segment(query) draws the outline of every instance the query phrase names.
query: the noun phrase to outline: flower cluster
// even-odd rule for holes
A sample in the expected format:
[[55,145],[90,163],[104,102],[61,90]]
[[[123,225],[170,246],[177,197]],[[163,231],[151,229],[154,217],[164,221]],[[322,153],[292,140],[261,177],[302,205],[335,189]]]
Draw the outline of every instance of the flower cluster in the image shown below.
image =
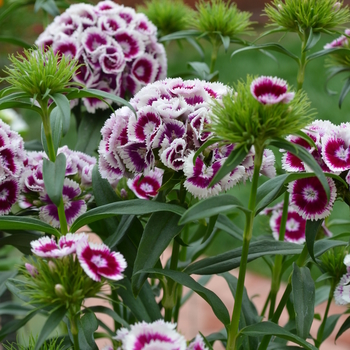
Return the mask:
[[[204,198],[229,189],[237,183],[251,177],[254,155],[253,147],[244,161],[218,183],[208,188],[211,181],[234,148],[234,144],[221,145],[217,143],[207,148],[194,160],[195,153],[213,134],[207,129],[211,122],[211,100],[221,101],[222,96],[229,91],[227,87],[219,83],[212,83],[196,80],[183,81],[180,77],[156,82],[145,87],[130,101],[136,112],[137,116],[128,108],[124,107],[115,112],[106,122],[101,131],[103,138],[99,147],[99,167],[102,177],[107,179],[114,186],[124,176],[129,177],[128,185],[138,197],[147,199],[156,195],[161,185],[164,171],[175,172],[183,172],[185,178],[184,185],[188,191],[198,198]],[[264,156],[263,173],[271,176],[275,174],[273,153],[266,149]]]
[[[86,203],[91,196],[88,192],[92,185],[92,171],[97,159],[80,152],[71,150],[66,146],[58,148],[58,154],[63,153],[66,158],[66,169],[62,195],[63,195],[64,208],[68,226],[72,224],[75,220],[87,210]],[[41,220],[48,223],[56,228],[60,227],[58,213],[56,205],[52,203],[45,189],[43,178],[43,159],[48,157],[44,152],[27,152],[27,156],[24,162],[25,169],[21,177],[21,192],[22,196],[21,207],[34,207],[39,208],[39,216]]]
[[202,337],[199,334],[187,347],[185,338],[175,330],[176,325],[162,320],[159,320],[152,323],[141,322],[131,326],[130,330],[125,328],[119,329],[115,338],[121,345],[121,350],[132,350],[136,349],[140,350],[153,349],[176,350],[208,350],[203,341]]
[[[41,48],[52,47],[54,53],[63,54],[76,60],[82,65],[72,79],[78,82],[82,83],[88,88],[93,88],[112,93],[122,97],[135,94],[142,86],[166,77],[167,64],[165,51],[162,45],[157,42],[157,29],[147,18],[144,14],[138,14],[131,8],[122,6],[108,0],[99,3],[95,6],[88,4],[73,4],[62,14],[58,16],[53,21],[37,39],[36,44]],[[97,108],[108,108],[105,104],[96,98],[83,98],[84,104],[89,112],[94,113]]]
[[[306,134],[312,138],[316,147],[312,147],[310,144],[300,137],[296,136],[288,136],[288,140],[305,148],[316,160],[324,172],[336,174],[343,178],[348,185],[350,184],[350,123],[343,123],[337,126],[328,121],[324,121],[316,120],[305,129]],[[288,190],[291,194],[291,202],[302,217],[309,220],[317,220],[327,217],[330,213],[338,193],[348,203],[348,187],[340,182],[328,177],[327,179],[330,189],[330,199],[328,202],[325,190],[317,177],[309,177],[294,181],[289,184]],[[307,167],[298,157],[288,152],[283,155],[282,166],[287,172],[299,172],[308,171]]]
[[118,252],[112,252],[106,245],[90,243],[86,234],[69,234],[62,236],[57,243],[55,238],[46,236],[31,242],[31,246],[34,257],[25,258],[25,268],[22,269],[22,273],[25,278],[24,285],[24,292],[30,299],[32,303],[52,307],[62,305],[74,312],[80,309],[83,301],[87,298],[96,296],[101,290],[107,279],[116,281],[122,279],[126,264],[124,257]]
[[16,132],[11,130],[9,126],[0,119],[0,215],[8,214],[10,212],[12,205],[16,203],[19,197],[19,192],[20,188],[19,181],[23,168],[22,164],[25,157],[24,145],[22,137]]
[[345,305],[350,303],[350,255],[346,255],[344,259],[344,264],[346,265],[347,273],[343,275],[341,279],[334,292],[334,296],[336,304],[341,305]]

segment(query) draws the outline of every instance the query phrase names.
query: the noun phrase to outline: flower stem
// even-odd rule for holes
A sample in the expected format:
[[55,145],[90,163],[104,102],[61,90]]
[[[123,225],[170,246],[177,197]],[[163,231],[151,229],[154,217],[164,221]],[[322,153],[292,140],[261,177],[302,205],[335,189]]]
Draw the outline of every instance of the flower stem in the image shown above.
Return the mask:
[[71,328],[71,332],[73,337],[74,349],[74,350],[78,350],[80,349],[79,344],[78,328],[77,325],[76,318],[77,317],[73,316],[70,318]]
[[330,307],[332,301],[335,288],[335,283],[332,281],[326,308],[324,316],[322,322],[318,331],[317,338],[315,341],[315,346],[319,348],[323,341],[323,335],[327,319]]
[[[271,319],[274,313],[275,306],[277,293],[280,287],[281,275],[283,256],[281,255],[276,255],[273,270],[271,283],[270,300],[269,319]],[[284,200],[282,216],[280,224],[279,237],[279,241],[284,241],[286,228],[286,224],[288,216],[289,197],[289,193],[287,190],[284,195]]]
[[262,162],[263,152],[263,147],[255,146],[254,170],[248,208],[250,212],[246,214],[246,222],[243,237],[243,243],[240,267],[233,312],[231,322],[228,328],[228,338],[226,350],[232,350],[236,349],[236,343],[238,332],[241,309],[244,290],[244,285],[250,241],[252,237],[253,223],[255,212],[256,196],[257,192],[259,175]]
[[215,39],[212,43],[213,47],[211,57],[210,70],[210,74],[212,74],[214,72],[217,58],[218,54],[218,51],[220,46],[218,45],[216,40]]
[[306,54],[305,49],[307,41],[307,37],[304,37],[302,40],[301,55],[300,59],[298,72],[297,77],[297,91],[301,90],[303,86],[305,75],[305,70],[307,62],[306,59]]

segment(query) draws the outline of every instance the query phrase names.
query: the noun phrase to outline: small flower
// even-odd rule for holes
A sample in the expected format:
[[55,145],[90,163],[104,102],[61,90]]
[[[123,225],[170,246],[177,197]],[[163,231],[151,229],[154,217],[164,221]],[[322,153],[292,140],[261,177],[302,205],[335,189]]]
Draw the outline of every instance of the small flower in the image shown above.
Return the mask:
[[255,99],[264,104],[288,103],[294,98],[295,94],[294,92],[287,92],[288,87],[286,81],[276,77],[262,76],[252,81],[250,88],[251,92]]
[[194,340],[194,341],[190,343],[186,350],[209,350],[205,345],[205,344],[202,337],[198,334]]
[[287,190],[291,193],[291,203],[302,217],[307,220],[318,220],[327,217],[331,212],[336,196],[336,187],[333,179],[327,178],[330,189],[330,200],[328,201],[326,193],[321,183],[317,177],[299,179],[290,183]]
[[62,252],[56,242],[54,238],[51,238],[46,236],[30,243],[32,248],[32,252],[36,255],[41,257],[52,258],[58,258],[62,256]]
[[0,181],[0,215],[4,215],[9,213],[11,210],[12,205],[16,203],[19,197],[19,186],[18,182],[14,177],[8,176],[4,181]]
[[350,303],[350,271],[348,270],[349,271],[345,274],[344,274],[336,288],[334,292],[334,295],[335,303],[339,305],[345,305]]
[[128,187],[135,193],[138,198],[145,199],[149,199],[155,197],[158,193],[159,188],[161,187],[164,170],[157,168],[153,170],[145,171],[143,175],[139,174],[133,179],[129,179],[127,182]]
[[29,263],[25,263],[25,267],[28,272],[29,272],[31,276],[35,278],[36,276],[37,274],[38,276],[38,269],[37,271],[36,267]]
[[76,246],[80,240],[88,241],[88,236],[84,233],[80,234],[76,234],[68,233],[67,234],[61,237],[58,242],[58,246],[59,246],[61,250],[65,250],[66,254],[71,254],[76,253]]
[[118,330],[115,339],[121,341],[123,350],[136,350],[134,349],[142,350],[151,349],[174,350],[186,350],[186,339],[175,330],[176,325],[162,320],[159,320],[152,323],[141,322],[131,325],[130,330],[123,328]]
[[322,137],[322,155],[324,161],[330,169],[334,172],[341,172],[350,169],[350,150],[349,139],[345,138],[333,136],[327,137]]
[[324,47],[324,49],[328,49],[340,47],[344,47],[348,45],[348,38],[345,36],[343,35],[338,38],[334,40],[330,43],[326,44]]
[[85,272],[89,277],[95,281],[101,281],[101,276],[112,280],[119,280],[123,278],[123,272],[127,266],[124,257],[118,252],[111,252],[108,246],[104,244],[96,244],[90,243],[86,240],[80,240],[77,245],[76,250],[77,256],[79,260],[81,266]]

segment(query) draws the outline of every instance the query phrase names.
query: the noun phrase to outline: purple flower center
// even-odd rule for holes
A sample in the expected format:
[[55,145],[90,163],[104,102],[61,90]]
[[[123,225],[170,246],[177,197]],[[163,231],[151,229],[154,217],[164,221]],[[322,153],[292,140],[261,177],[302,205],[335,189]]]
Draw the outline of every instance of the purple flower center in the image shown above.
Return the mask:
[[146,334],[142,334],[138,336],[133,348],[133,350],[142,350],[147,343],[148,345],[151,341],[155,341],[157,340],[163,342],[172,343],[172,340],[168,337],[164,335],[157,333],[148,333]]
[[272,95],[277,97],[287,92],[287,88],[288,87],[275,84],[269,79],[263,79],[261,83],[254,86],[254,94],[258,97],[266,95]]

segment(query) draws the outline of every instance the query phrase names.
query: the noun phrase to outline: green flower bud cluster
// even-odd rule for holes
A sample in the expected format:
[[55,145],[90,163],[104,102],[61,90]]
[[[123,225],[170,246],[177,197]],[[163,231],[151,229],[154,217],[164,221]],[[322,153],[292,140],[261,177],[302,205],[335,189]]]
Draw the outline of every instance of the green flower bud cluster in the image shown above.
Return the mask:
[[265,12],[269,19],[271,25],[284,28],[286,31],[295,32],[301,35],[304,35],[306,31],[311,29],[315,33],[319,32],[332,33],[335,28],[348,22],[350,18],[349,9],[348,7],[342,7],[343,2],[335,0],[275,0],[271,3],[266,5]]
[[348,252],[345,247],[338,247],[330,249],[321,256],[321,261],[320,266],[323,271],[328,274],[335,284],[337,284],[343,275],[347,273],[346,265],[344,263],[344,259]]

